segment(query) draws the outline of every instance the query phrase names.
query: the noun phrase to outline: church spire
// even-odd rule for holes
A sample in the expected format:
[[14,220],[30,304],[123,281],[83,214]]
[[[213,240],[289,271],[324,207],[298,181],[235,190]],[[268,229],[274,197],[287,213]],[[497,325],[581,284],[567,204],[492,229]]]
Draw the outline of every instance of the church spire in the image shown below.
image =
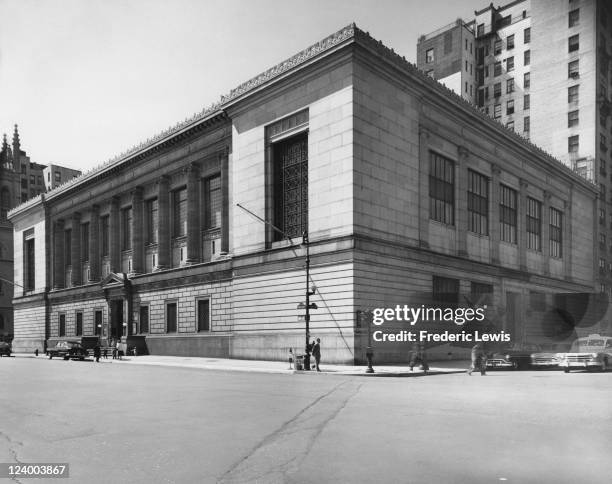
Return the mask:
[[13,168],[17,173],[21,173],[20,160],[20,152],[21,154],[20,146],[20,142],[18,130],[18,125],[16,124],[14,125],[13,144]]

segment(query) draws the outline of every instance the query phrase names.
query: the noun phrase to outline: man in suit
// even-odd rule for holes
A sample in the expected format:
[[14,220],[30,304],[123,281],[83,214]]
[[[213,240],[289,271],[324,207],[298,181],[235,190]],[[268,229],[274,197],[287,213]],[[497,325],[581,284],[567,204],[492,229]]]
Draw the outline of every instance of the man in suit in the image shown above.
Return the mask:
[[312,353],[315,359],[315,365],[316,371],[320,371],[320,370],[319,366],[321,357],[320,344],[320,338],[316,338],[316,342],[313,346]]

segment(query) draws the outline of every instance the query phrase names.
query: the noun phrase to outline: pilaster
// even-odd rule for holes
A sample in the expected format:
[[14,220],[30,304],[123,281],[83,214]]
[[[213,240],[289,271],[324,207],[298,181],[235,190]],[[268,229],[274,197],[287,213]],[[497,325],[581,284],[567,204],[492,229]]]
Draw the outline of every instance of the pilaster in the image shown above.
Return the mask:
[[191,163],[186,169],[187,185],[187,252],[186,263],[191,264],[201,262],[201,227],[200,222],[201,218],[200,213],[200,169],[199,165],[195,163]]

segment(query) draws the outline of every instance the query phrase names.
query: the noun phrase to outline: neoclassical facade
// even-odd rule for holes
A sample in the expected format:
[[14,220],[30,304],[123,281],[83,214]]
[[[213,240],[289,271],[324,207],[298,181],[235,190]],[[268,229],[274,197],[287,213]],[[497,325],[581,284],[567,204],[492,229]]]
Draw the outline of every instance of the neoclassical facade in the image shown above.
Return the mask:
[[[220,102],[84,175],[10,211],[16,251],[15,278],[23,288],[15,293],[15,350],[32,351],[60,338],[98,337],[104,342],[117,337],[152,354],[274,359],[284,359],[288,348],[303,349],[305,337],[304,291],[310,290],[310,338],[321,337],[325,361],[346,362],[363,361],[368,343],[367,311],[399,305],[486,305],[491,324],[512,334],[515,341],[543,341],[551,336],[542,318],[570,295],[581,295],[585,302],[575,323],[598,324],[590,295],[594,290],[594,254],[595,187],[544,152],[480,112],[352,24],[229,92]],[[398,343],[373,344],[379,361],[405,361],[411,347]],[[304,233],[309,234],[310,280],[306,281]],[[384,326],[385,332],[404,327],[399,320]],[[447,356],[449,348],[431,349]]]

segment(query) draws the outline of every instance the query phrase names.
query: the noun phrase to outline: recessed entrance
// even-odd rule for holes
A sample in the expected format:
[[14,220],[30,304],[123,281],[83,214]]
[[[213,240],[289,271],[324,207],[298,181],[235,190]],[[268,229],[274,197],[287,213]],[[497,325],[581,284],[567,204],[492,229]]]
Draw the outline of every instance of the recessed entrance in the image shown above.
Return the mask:
[[124,336],[124,328],[123,324],[124,320],[123,315],[123,299],[117,300],[111,300],[111,338],[117,339]]

